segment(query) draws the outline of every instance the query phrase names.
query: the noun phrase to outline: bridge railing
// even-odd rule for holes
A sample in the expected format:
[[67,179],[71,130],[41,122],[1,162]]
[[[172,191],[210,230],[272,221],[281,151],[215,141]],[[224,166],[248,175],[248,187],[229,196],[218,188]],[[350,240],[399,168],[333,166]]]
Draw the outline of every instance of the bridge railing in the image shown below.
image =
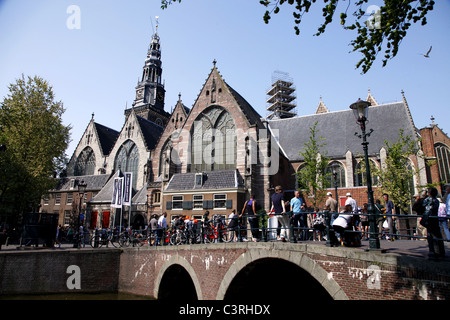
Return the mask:
[[[371,216],[366,213],[343,213],[323,211],[319,212],[302,212],[300,218],[296,218],[292,212],[288,212],[283,215],[263,212],[255,215],[241,215],[231,229],[231,221],[237,219],[220,216],[215,216],[206,223],[198,222],[194,231],[190,230],[189,234],[183,237],[184,241],[175,244],[191,243],[207,243],[255,241],[275,241],[280,240],[280,234],[286,234],[285,241],[293,243],[305,241],[324,240],[328,246],[344,245],[351,246],[358,246],[372,234],[381,239],[391,240],[395,239],[426,240],[426,233],[420,236],[419,229],[419,220],[423,217],[419,215],[402,215],[376,214],[376,228],[372,231],[365,221]],[[344,214],[351,217],[348,227],[338,231],[333,225],[333,221]],[[170,228],[163,234],[163,238],[160,244],[174,244],[165,237],[170,237],[177,232],[174,228]],[[383,224],[388,218],[392,218],[392,232]],[[284,225],[279,225],[278,220],[281,215],[289,222]],[[441,231],[442,237],[435,240],[450,241],[445,237],[445,233]],[[435,217],[429,217],[430,220],[443,218]]]
[[[372,234],[381,239],[391,240],[396,239],[423,240],[427,239],[427,232],[420,234],[420,219],[424,216],[418,215],[403,215],[375,214],[376,229],[372,231],[366,222],[371,215],[364,213],[341,213],[324,211],[318,212],[301,212],[299,216],[295,216],[292,211],[284,214],[268,214],[264,211],[254,215],[245,214],[232,218],[216,215],[209,221],[186,224],[181,228],[173,226],[164,230],[152,231],[148,229],[142,230],[129,230],[121,233],[102,230],[91,231],[85,243],[97,247],[103,244],[106,248],[109,242],[112,246],[173,245],[208,243],[257,241],[267,242],[280,240],[280,235],[285,234],[285,241],[293,243],[318,240],[326,241],[327,246],[345,245],[350,246],[360,246],[362,241],[369,238]],[[341,215],[350,216],[348,228],[338,229],[333,226],[333,222]],[[388,218],[392,218],[392,232],[383,224]],[[444,218],[430,216],[429,220],[439,224]],[[441,237],[435,240],[450,241],[441,228]],[[279,224],[278,221],[284,219],[285,223]]]

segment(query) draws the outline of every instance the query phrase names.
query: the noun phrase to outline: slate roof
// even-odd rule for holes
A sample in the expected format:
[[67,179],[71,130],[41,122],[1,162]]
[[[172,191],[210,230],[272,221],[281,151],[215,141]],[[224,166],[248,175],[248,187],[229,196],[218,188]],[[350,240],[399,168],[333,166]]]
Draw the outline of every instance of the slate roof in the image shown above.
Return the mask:
[[100,175],[96,175],[74,176],[64,177],[59,179],[56,189],[51,190],[56,192],[61,191],[71,191],[69,190],[78,191],[78,184],[83,180],[86,184],[86,191],[96,190],[100,190],[106,183],[111,175],[105,174]]
[[[310,133],[310,128],[317,122],[318,135],[323,137],[326,144],[327,156],[331,158],[340,158],[345,157],[345,154],[349,149],[354,155],[363,154],[362,144],[362,139],[355,136],[355,132],[361,134],[360,128],[356,121],[352,110],[348,109],[343,111],[332,112],[296,117],[288,119],[272,120],[267,120],[270,130],[279,129],[279,136],[278,141],[281,148],[290,161],[299,161],[303,160],[299,152],[304,150],[304,144],[309,141]],[[366,123],[367,133],[371,128],[375,131],[366,139],[369,143],[368,148],[369,155],[373,155],[378,154],[381,148],[385,146],[385,140],[392,142],[396,142],[399,137],[399,128],[404,129],[404,135],[409,135],[416,139],[416,131],[407,107],[404,102],[399,102],[369,107],[368,114],[369,122]]]
[[132,199],[132,205],[145,205],[147,202],[147,189],[148,187],[146,182],[144,185],[136,194]]
[[261,128],[263,128],[264,127],[261,120],[261,116],[258,113],[240,94],[224,81],[225,84],[228,88],[239,106],[246,117],[250,124],[251,125],[255,125]]
[[109,155],[120,133],[119,132],[115,130],[95,122],[94,121],[94,125],[97,132],[100,144],[102,151],[105,156]]
[[92,204],[111,203],[113,191],[114,183],[114,178],[117,177],[121,176],[122,174],[120,170],[119,170],[113,175],[107,175],[110,177],[108,181],[98,193],[89,203]]
[[195,172],[174,174],[165,189],[166,193],[168,191],[198,190],[220,189],[237,188],[243,188],[243,179],[238,170],[236,169],[228,169],[230,170],[207,171],[203,171],[203,184],[200,186],[195,184]]
[[153,150],[155,147],[164,129],[164,128],[155,123],[144,118],[136,115],[136,117],[138,121],[148,150]]

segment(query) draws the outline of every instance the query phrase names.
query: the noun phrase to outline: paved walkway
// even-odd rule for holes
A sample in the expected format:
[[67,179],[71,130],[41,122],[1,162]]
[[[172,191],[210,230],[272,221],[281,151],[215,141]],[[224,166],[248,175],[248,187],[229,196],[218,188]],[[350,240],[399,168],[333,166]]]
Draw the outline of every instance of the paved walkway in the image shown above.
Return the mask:
[[[429,254],[428,246],[428,242],[421,240],[394,240],[396,241],[380,240],[380,248],[386,250],[387,253],[396,253],[396,254],[412,256],[420,258],[428,259],[428,252]],[[450,242],[444,242],[446,255],[445,260],[450,262]],[[362,246],[359,248],[366,250],[369,248],[369,241],[362,241]]]

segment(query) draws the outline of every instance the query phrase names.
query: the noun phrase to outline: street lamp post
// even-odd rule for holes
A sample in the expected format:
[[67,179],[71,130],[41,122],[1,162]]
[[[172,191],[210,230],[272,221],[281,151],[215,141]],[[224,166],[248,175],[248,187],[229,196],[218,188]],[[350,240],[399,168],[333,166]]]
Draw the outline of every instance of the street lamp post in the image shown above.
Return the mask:
[[335,197],[336,201],[339,201],[338,196],[338,191],[337,174],[337,170],[338,166],[335,164],[332,169],[333,169],[332,173],[334,178]]
[[365,158],[366,174],[367,185],[368,201],[369,229],[370,227],[369,250],[380,250],[380,243],[377,232],[376,225],[376,217],[373,193],[372,186],[372,181],[370,169],[370,164],[368,154],[368,146],[367,137],[370,136],[373,131],[373,129],[366,133],[366,125],[368,113],[369,102],[358,99],[355,103],[351,104],[349,108],[353,110],[357,123],[361,126],[362,135],[354,134],[363,140],[362,144]]
[[84,198],[84,194],[86,190],[87,184],[86,184],[83,179],[82,181],[78,183],[79,204],[78,215],[76,221],[75,231],[76,237],[73,247],[78,249],[80,242],[80,221],[82,210],[82,199]]

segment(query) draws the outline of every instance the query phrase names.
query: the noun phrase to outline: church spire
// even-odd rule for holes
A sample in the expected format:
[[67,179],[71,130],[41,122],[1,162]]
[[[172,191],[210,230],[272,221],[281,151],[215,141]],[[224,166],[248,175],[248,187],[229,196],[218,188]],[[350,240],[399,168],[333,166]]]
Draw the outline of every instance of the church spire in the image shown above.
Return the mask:
[[[143,117],[149,120],[152,118],[151,113],[154,112],[164,113],[164,103],[165,91],[162,79],[162,67],[161,54],[160,37],[158,33],[158,22],[157,20],[156,29],[152,36],[148,47],[146,59],[142,70],[142,74],[138,81],[136,88],[136,94],[133,106],[136,110],[139,116]],[[125,114],[128,114],[130,110],[128,108]]]

